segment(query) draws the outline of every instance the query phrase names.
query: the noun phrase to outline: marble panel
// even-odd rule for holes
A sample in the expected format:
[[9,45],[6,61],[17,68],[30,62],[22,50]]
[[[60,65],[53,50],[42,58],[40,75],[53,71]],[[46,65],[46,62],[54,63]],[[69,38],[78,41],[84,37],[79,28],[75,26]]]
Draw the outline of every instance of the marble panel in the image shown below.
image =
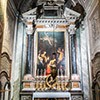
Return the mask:
[[87,55],[87,51],[86,38],[86,33],[84,29],[81,29],[80,33],[81,35],[80,39],[81,37],[81,59],[82,63],[81,61],[82,66],[81,64],[82,68],[81,66],[82,76],[82,86],[83,84],[82,88],[83,86],[84,96],[84,100],[89,100],[90,96],[89,98],[89,73],[88,72],[89,68],[88,70],[89,65],[88,67]]

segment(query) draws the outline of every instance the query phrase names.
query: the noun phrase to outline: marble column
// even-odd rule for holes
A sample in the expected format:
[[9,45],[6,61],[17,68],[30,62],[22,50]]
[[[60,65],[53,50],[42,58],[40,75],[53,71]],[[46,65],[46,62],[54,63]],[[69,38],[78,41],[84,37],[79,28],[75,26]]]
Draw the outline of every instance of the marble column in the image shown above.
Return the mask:
[[76,51],[75,42],[76,38],[75,40],[76,36],[75,34],[70,36],[71,38],[71,52],[72,64],[72,74],[77,74],[77,70],[76,61]]
[[77,44],[75,44],[76,40],[75,42],[76,37],[75,30],[75,25],[73,23],[71,26],[70,24],[68,31],[70,34],[70,43],[71,47],[70,45],[71,49],[71,61],[72,69],[71,67],[72,74],[77,74],[77,70],[76,61],[76,49],[75,45]]
[[32,25],[35,23],[33,23],[30,25],[31,24],[27,25],[27,55],[26,68],[26,73],[24,74],[32,74],[32,43],[33,35],[35,31],[35,25]]
[[32,44],[31,39],[31,34],[27,34],[27,53],[26,66],[26,70],[25,74],[31,74],[32,67],[31,64],[31,42]]

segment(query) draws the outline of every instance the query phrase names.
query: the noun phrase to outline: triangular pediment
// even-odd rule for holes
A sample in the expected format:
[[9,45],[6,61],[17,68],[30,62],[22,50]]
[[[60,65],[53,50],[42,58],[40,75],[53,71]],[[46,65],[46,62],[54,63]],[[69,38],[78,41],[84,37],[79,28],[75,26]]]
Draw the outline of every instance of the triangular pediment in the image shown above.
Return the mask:
[[73,21],[77,19],[78,17],[79,19],[80,14],[77,12],[66,7],[64,11],[64,14],[63,14],[66,19],[69,20],[73,20]]
[[25,16],[36,15],[36,13],[37,7],[24,13],[22,14],[25,18]]

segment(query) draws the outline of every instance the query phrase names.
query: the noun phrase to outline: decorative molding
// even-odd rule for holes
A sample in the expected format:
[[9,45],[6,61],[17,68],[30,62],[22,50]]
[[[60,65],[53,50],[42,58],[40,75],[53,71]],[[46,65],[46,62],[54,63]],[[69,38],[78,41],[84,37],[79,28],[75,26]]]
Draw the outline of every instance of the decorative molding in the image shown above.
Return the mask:
[[33,9],[28,11],[22,14],[23,16],[30,17],[28,16],[32,17],[29,15],[32,15],[36,14],[36,12],[37,8],[35,8]]
[[59,18],[58,20],[58,18],[54,19],[53,18],[51,19],[38,19],[36,20],[36,24],[43,25],[58,25],[56,24],[60,25],[58,24],[63,25],[68,25],[69,24],[67,20],[63,18]]
[[93,96],[94,100],[100,100],[100,68],[99,71],[98,70],[93,80],[92,84],[92,88]]
[[1,54],[1,64],[0,62],[1,67],[1,71],[6,71],[8,74],[10,78],[11,76],[11,65],[12,61],[9,56],[8,53],[4,52]]
[[100,21],[99,12],[98,6],[94,13],[91,19],[91,24],[93,35],[94,42],[98,39],[100,35],[99,36],[100,30],[100,25],[99,21],[100,23],[99,19]]
[[92,60],[92,68],[93,66],[92,70],[93,78],[95,78],[96,77],[98,72],[100,69],[100,52],[98,52],[98,54],[97,52]]
[[32,100],[32,97],[30,96],[21,96],[21,100]]
[[38,5],[39,5],[46,2],[47,1],[50,3],[52,3],[52,1],[54,1],[55,4],[56,2],[59,6],[60,3],[60,5],[64,4],[65,1],[63,0],[42,0],[38,0]]
[[71,24],[68,28],[68,31],[70,34],[71,35],[75,34],[76,28],[75,29],[75,24]]
[[[35,8],[29,11],[22,14],[23,18],[23,22],[27,25],[27,28],[28,32],[26,33],[32,34],[33,32],[33,20],[34,22],[37,26],[40,25],[38,26],[43,25],[46,27],[44,28],[51,28],[55,29],[58,28],[58,25],[62,25],[65,27],[63,28],[67,28],[64,26],[67,26],[71,24],[74,24],[77,19],[79,18],[80,14],[66,7],[64,13],[61,14],[63,15],[60,15],[55,18],[53,18],[53,16],[49,18],[50,17],[44,17],[46,16],[43,17],[42,15],[42,18],[36,19],[36,12],[37,8]],[[49,7],[48,5],[48,9],[52,9]],[[60,13],[62,12],[60,11],[59,11]]]
[[97,52],[92,60],[92,63],[94,63],[96,58],[99,57],[100,57],[100,52]]
[[65,18],[70,20],[71,19],[76,20],[78,17],[79,19],[80,13],[77,12],[70,9],[66,7],[65,8],[64,14]]
[[[87,15],[89,19],[93,16],[92,15],[98,4],[99,3],[98,0],[92,0],[92,2],[90,2],[90,6],[87,7],[86,10]],[[88,3],[88,5],[89,5],[89,4]],[[88,13],[87,14],[87,12],[88,12]]]
[[[65,11],[60,17],[67,21],[68,22],[73,23],[71,22],[75,22],[78,17],[79,19],[80,14],[66,7],[65,10]],[[31,10],[22,14],[25,21],[28,22],[32,22],[34,18],[35,21],[36,19],[36,9],[38,8],[35,8]],[[43,17],[42,19],[39,19],[35,22],[41,21],[39,20],[44,20]],[[50,19],[56,21],[54,20],[58,18],[56,18],[52,18]],[[46,21],[47,19],[50,20],[49,18],[45,18]],[[42,23],[44,23],[43,21]],[[58,19],[59,21],[59,18]],[[60,19],[60,21],[61,21],[61,20]],[[48,22],[48,21],[47,20],[47,22]],[[53,21],[53,23],[54,23],[54,22]],[[61,25],[61,22],[60,23]]]
[[73,96],[72,95],[71,100],[83,100],[82,97],[83,96],[78,95],[77,96]]
[[1,77],[5,76],[8,81],[9,79],[9,77],[6,71],[2,71],[0,74],[0,80],[1,78]]
[[11,57],[7,54],[9,53],[4,52],[1,54],[1,58],[6,57],[8,60],[10,64],[12,61],[10,58]]
[[96,2],[95,5],[94,4],[90,6],[92,6],[94,5],[94,7],[92,8],[91,9],[89,12],[92,12],[88,14],[89,24],[90,24],[89,28],[90,32],[90,36],[91,40],[90,38],[91,43],[90,41],[91,45],[91,48],[90,46],[91,51],[91,55],[92,59],[93,57],[96,53],[100,51],[100,3]]
[[[10,93],[11,89],[10,91],[11,88],[10,79],[7,73],[8,72],[2,71],[0,74],[0,98],[3,100],[5,100],[5,99],[10,100]],[[2,95],[1,96],[1,94],[2,94]],[[3,99],[2,99],[2,98],[3,98]]]
[[92,87],[94,90],[96,83],[100,89],[100,68],[96,73],[95,78],[94,76],[93,80],[92,84],[93,83]]
[[0,52],[1,54],[2,44],[3,32],[3,24],[4,23],[0,22]]

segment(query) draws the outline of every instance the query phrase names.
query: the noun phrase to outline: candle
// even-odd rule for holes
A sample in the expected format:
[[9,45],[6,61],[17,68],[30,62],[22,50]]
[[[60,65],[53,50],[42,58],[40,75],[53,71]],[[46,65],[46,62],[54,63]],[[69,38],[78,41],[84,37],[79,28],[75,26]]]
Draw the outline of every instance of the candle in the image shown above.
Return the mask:
[[65,77],[66,75],[66,68],[65,70]]
[[59,75],[59,68],[58,70],[58,77]]
[[44,77],[46,74],[46,69],[44,69]]
[[40,76],[42,76],[42,70],[41,68],[41,72]]
[[61,71],[61,77],[63,73],[62,72],[62,68]]
[[37,69],[37,77],[39,74],[39,69]]

